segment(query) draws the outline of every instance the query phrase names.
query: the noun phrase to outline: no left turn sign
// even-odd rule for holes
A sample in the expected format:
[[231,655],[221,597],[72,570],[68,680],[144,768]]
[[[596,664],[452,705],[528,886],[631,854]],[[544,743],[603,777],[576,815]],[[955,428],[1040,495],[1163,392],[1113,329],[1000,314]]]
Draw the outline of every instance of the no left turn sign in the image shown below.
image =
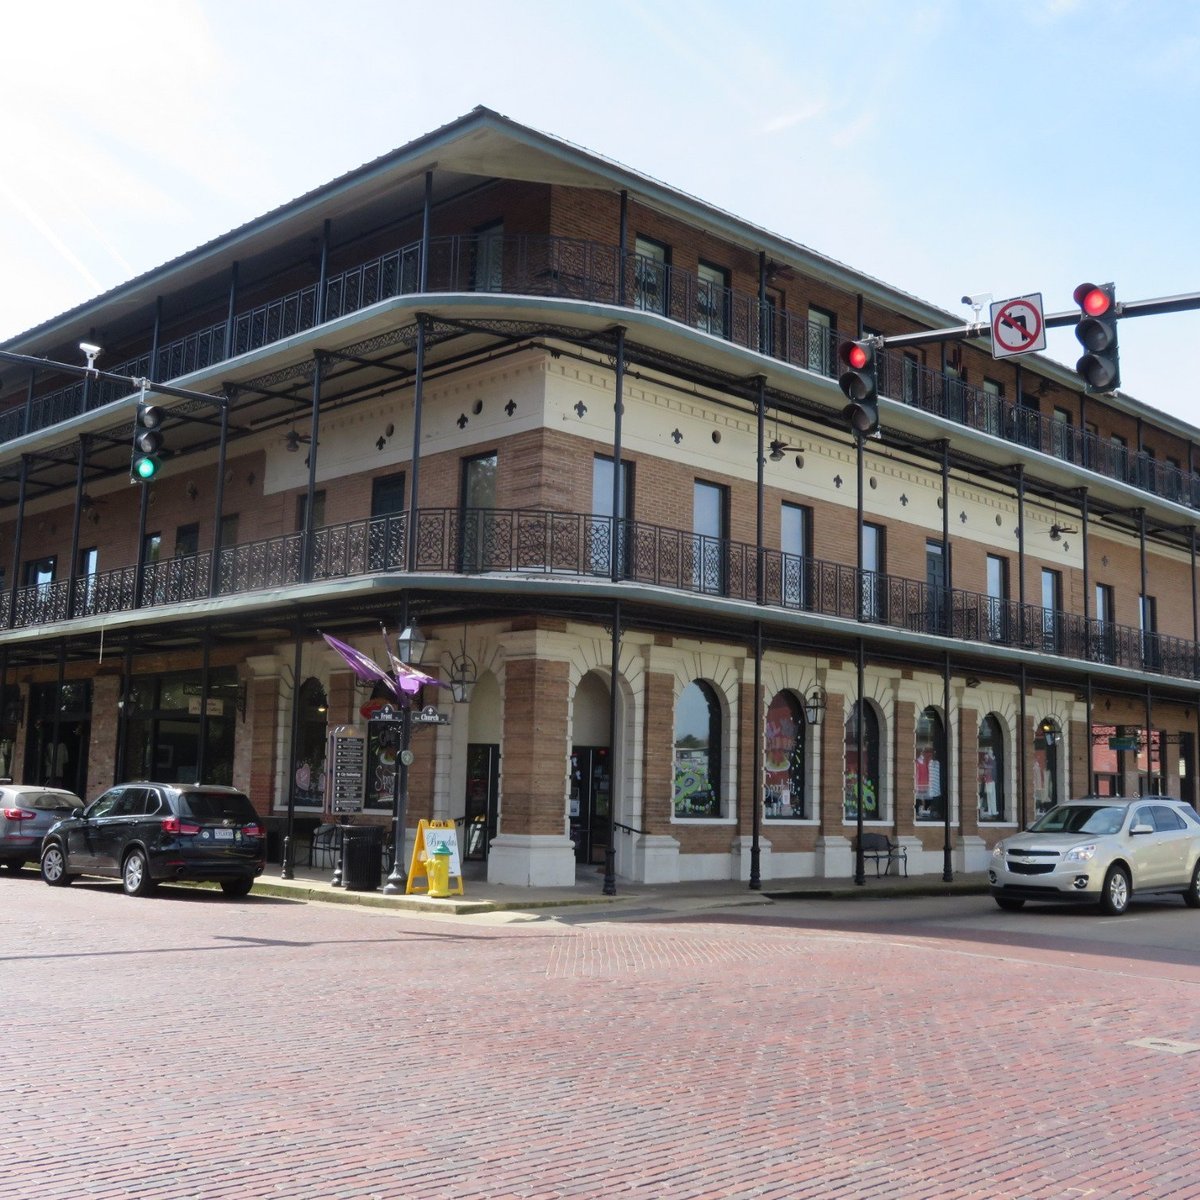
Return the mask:
[[1046,349],[1046,337],[1041,294],[1036,293],[991,304],[990,310],[993,358],[999,359]]

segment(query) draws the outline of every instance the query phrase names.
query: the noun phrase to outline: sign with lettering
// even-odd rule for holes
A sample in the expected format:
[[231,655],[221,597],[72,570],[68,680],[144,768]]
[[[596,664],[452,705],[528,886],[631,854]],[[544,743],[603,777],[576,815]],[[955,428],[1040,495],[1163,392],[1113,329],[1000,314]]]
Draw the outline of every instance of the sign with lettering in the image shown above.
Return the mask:
[[351,724],[333,728],[329,735],[326,776],[328,783],[327,807],[335,814],[359,813],[363,810],[366,775],[367,740],[365,731]]

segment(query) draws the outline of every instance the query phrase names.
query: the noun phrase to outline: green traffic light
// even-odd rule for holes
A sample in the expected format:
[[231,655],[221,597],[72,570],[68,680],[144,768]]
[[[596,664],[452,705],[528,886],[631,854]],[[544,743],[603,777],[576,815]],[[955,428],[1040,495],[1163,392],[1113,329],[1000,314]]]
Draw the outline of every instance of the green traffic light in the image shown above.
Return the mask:
[[151,480],[157,473],[159,465],[156,460],[149,456],[145,456],[135,460],[134,469],[135,473],[140,480],[145,481]]

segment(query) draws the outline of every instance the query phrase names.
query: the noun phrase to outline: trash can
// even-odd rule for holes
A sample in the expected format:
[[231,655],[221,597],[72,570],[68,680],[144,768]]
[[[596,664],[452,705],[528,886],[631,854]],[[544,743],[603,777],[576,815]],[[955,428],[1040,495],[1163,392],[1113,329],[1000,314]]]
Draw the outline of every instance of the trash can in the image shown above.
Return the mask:
[[381,865],[383,841],[383,828],[375,825],[353,826],[349,825],[342,828],[342,887],[347,890],[373,891],[379,889],[381,882]]

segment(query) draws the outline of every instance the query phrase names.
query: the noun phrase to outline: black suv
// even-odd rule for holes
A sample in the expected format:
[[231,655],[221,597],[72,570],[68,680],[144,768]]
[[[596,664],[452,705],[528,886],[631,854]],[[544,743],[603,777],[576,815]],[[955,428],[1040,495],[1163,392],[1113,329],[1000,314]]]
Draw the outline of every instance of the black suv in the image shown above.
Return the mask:
[[43,839],[40,859],[42,879],[52,886],[65,886],[80,874],[120,878],[128,895],[147,896],[160,881],[218,881],[227,896],[245,896],[264,867],[266,842],[263,826],[249,799],[236,789],[211,785],[164,784],[139,782],[117,785],[101,795],[81,813],[53,824]]

